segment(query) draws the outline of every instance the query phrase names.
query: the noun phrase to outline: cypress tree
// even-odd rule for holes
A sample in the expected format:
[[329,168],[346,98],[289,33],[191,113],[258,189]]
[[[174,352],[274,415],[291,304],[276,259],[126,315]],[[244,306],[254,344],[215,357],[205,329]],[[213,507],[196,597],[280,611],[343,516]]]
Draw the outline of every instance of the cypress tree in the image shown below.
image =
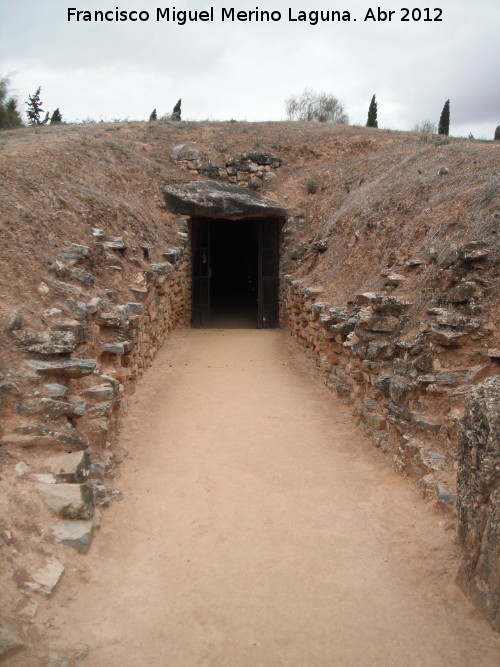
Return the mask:
[[444,135],[449,136],[450,116],[450,100],[448,99],[445,103],[442,110],[439,122],[438,131],[438,135]]
[[157,117],[157,111],[155,107],[151,113],[149,118],[149,122],[153,122],[158,120]]
[[40,97],[41,87],[39,87],[34,95],[29,95],[28,100],[26,104],[27,108],[26,113],[28,117],[29,123],[32,125],[41,125],[40,114],[43,113],[42,104]]
[[174,105],[173,111],[171,116],[171,120],[176,121],[180,121],[181,119],[181,104],[182,100],[180,98],[175,106]]
[[496,127],[494,135],[494,140],[496,141],[500,141],[500,125]]
[[377,113],[377,106],[376,97],[374,94],[369,105],[368,116],[366,126],[369,127],[378,128]]
[[52,114],[50,121],[50,124],[58,124],[62,123],[62,115],[59,109],[60,108],[56,108]]

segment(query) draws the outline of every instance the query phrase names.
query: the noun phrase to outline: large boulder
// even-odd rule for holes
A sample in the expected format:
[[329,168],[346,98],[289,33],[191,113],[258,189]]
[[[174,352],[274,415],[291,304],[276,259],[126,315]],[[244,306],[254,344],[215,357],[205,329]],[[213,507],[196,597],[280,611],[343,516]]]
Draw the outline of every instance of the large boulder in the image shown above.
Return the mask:
[[235,185],[210,181],[197,181],[182,187],[167,186],[162,188],[165,198],[167,208],[175,213],[193,216],[224,219],[229,219],[279,217],[286,217],[288,210],[276,202],[249,190]]
[[486,615],[495,629],[500,630],[500,400],[500,376],[495,376],[473,387],[468,394],[465,414],[460,423],[459,436],[459,452],[457,488],[457,504],[459,516],[459,537],[463,552],[463,558],[458,577],[459,583],[472,600]]

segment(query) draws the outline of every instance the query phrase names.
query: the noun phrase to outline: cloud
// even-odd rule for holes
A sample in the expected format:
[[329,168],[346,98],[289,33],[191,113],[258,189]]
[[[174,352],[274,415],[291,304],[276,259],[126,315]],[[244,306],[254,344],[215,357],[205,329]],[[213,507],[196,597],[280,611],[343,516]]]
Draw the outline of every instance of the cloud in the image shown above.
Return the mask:
[[[397,11],[391,22],[363,22],[369,3],[353,0],[345,4],[357,22],[288,23],[288,6],[295,17],[300,9],[310,10],[301,1],[267,0],[261,9],[282,11],[282,22],[221,22],[180,25],[163,21],[91,23],[67,22],[68,3],[52,0],[39,3],[23,0],[12,3],[0,0],[0,75],[15,71],[12,82],[23,100],[40,85],[47,108],[59,106],[68,120],[90,116],[96,118],[147,118],[154,107],[160,112],[170,111],[177,98],[182,97],[184,114],[193,118],[266,120],[284,118],[284,99],[308,87],[333,93],[342,100],[353,122],[364,124],[371,95],[376,94],[379,105],[379,126],[406,129],[427,118],[437,123],[445,99],[451,98],[452,128],[466,126],[478,134],[491,124],[491,133],[499,121],[500,95],[495,68],[500,60],[500,42],[496,33],[500,18],[496,1],[478,0],[473,8],[463,0],[440,0],[443,22],[401,22],[401,3],[387,2],[383,8]],[[154,17],[158,3],[151,0],[85,0],[74,5],[90,10],[145,9]],[[195,0],[174,3],[177,9],[198,10],[213,7],[218,20],[221,7],[232,5],[219,0],[207,5]],[[314,8],[332,11],[330,3],[318,0]],[[236,10],[253,10],[259,5],[238,3]]]

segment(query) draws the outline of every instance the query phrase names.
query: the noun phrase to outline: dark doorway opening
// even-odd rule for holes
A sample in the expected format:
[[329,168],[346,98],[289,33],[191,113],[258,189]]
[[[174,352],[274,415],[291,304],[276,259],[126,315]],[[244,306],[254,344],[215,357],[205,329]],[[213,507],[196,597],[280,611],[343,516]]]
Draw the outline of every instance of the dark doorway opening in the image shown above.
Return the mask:
[[193,298],[192,327],[239,328],[272,328],[278,325],[279,219],[216,220],[196,218],[192,220],[193,266]]
[[210,223],[211,259],[210,302],[210,323],[213,328],[255,328],[258,324],[258,227],[255,221],[240,222],[217,220]]

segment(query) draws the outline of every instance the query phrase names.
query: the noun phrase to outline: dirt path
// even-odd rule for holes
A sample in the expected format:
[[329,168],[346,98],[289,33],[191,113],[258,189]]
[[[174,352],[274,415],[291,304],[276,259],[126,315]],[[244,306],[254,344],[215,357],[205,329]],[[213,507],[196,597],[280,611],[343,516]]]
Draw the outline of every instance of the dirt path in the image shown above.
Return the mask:
[[74,567],[68,567],[64,582],[40,616],[46,639],[59,656],[82,654],[75,664],[96,667],[188,667],[196,665],[215,667],[382,667],[493,666],[498,662],[499,639],[478,616],[453,583],[457,550],[450,548],[451,532],[442,528],[443,518],[430,511],[411,484],[392,472],[388,460],[354,429],[351,414],[318,381],[291,341],[281,331],[195,330],[174,332],[134,395],[121,442],[132,452],[122,466],[123,501],[106,510],[103,524],[87,557],[75,554]]

